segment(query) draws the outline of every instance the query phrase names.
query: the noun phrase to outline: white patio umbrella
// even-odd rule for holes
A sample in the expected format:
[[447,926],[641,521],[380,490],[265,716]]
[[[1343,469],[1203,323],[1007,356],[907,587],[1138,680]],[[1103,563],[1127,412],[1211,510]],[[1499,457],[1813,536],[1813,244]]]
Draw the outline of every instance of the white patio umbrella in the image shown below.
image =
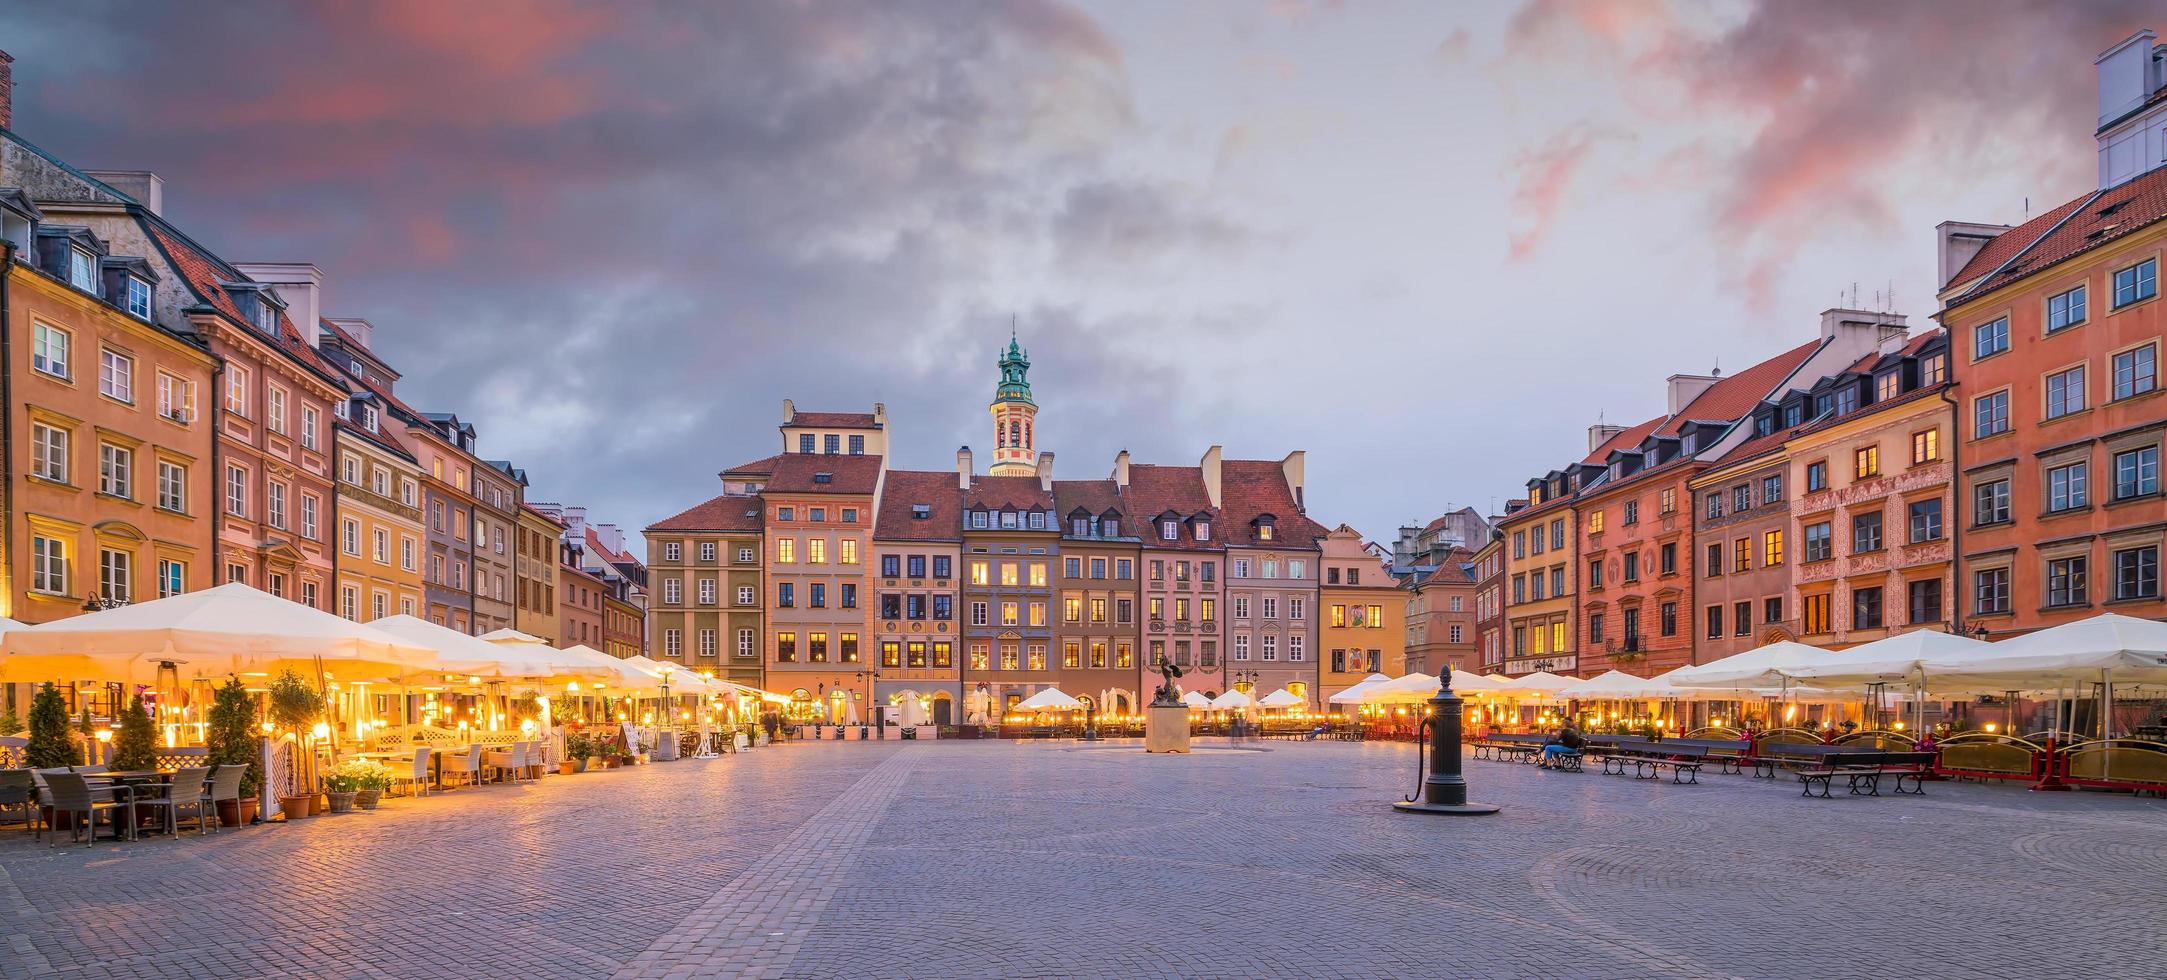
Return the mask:
[[0,638],[10,675],[153,684],[160,664],[172,664],[195,676],[272,674],[289,668],[314,677],[318,665],[340,680],[390,678],[438,666],[436,649],[260,591],[239,582],[7,631]]
[[1056,687],[1047,687],[1015,705],[1016,710],[1028,711],[1078,710],[1084,706],[1080,700],[1061,691]]
[[1393,679],[1381,673],[1372,673],[1359,682],[1333,694],[1327,699],[1328,703],[1343,704],[1357,704],[1362,703],[1364,695],[1378,685],[1389,682]]
[[2111,671],[2114,682],[2167,684],[2167,623],[2108,613],[1969,649],[1937,652],[1921,661],[1930,691],[1938,680],[1955,682],[1963,687],[1996,690],[2031,690],[2101,681],[2104,671]]
[[1210,708],[1214,710],[1240,710],[1254,706],[1256,702],[1251,696],[1239,690],[1230,689],[1208,703]]
[[1789,671],[1827,662],[1839,656],[1838,652],[1790,641],[1780,641],[1707,663],[1679,668],[1670,674],[1674,685],[1705,688],[1729,688],[1736,689],[1782,687],[1790,678]]
[[1283,688],[1267,695],[1258,701],[1259,706],[1267,708],[1289,708],[1300,707],[1306,704],[1305,699]]
[[1824,652],[1820,659],[1784,669],[1781,673],[1794,680],[1806,681],[1823,688],[1861,686],[1866,684],[1910,682],[1919,680],[1921,666],[1927,663],[1969,660],[1979,657],[1990,645],[1984,642],[1931,629],[1921,629],[1895,635],[1840,651]]
[[1212,705],[1212,701],[1199,692],[1193,691],[1188,691],[1183,693],[1180,700],[1184,705],[1193,709],[1209,709]]

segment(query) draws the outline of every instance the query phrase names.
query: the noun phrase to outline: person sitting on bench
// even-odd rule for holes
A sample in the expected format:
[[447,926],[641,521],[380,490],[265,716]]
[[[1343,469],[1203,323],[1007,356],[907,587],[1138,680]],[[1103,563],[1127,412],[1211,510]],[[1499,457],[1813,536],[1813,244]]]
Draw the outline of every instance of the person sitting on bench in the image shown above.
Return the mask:
[[1586,737],[1569,722],[1565,722],[1553,737],[1543,745],[1541,768],[1554,768],[1554,763],[1559,757],[1577,753],[1587,745]]

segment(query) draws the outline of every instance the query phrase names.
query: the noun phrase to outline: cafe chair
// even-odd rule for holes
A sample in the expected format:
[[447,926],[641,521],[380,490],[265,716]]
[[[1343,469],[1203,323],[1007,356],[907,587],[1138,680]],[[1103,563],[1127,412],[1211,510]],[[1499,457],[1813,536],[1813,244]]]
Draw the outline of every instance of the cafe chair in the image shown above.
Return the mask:
[[408,771],[403,773],[394,771],[392,788],[395,793],[402,786],[406,787],[410,795],[426,795],[429,787],[431,747],[425,745],[417,746]]
[[32,829],[35,833],[38,799],[38,787],[33,775],[29,769],[0,769],[0,812],[18,807],[22,810],[25,822],[25,829]]
[[462,781],[470,785],[475,785],[479,781],[483,748],[477,744],[468,747],[462,752],[453,752],[446,755],[442,770],[442,778],[447,788],[453,781]]
[[[71,814],[71,845],[79,834],[87,847],[94,845],[98,814],[104,814],[119,837],[125,825],[127,835],[133,840],[133,810],[131,804],[117,801],[110,797],[112,790],[104,789],[95,794],[82,773],[57,772],[45,774],[54,814]],[[100,800],[99,794],[108,797]]]
[[211,778],[208,795],[214,818],[211,822],[213,834],[221,831],[221,821],[215,819],[218,805],[230,801],[235,804],[237,816],[239,812],[239,803],[242,798],[241,784],[250,767],[245,764],[223,764],[216,767]]
[[134,800],[135,806],[164,810],[164,826],[174,839],[178,839],[178,822],[182,808],[193,809],[196,820],[196,831],[199,836],[206,832],[206,822],[215,822],[215,808],[207,791],[207,786],[212,770],[211,766],[176,770],[170,785],[144,787],[145,792],[153,794]]

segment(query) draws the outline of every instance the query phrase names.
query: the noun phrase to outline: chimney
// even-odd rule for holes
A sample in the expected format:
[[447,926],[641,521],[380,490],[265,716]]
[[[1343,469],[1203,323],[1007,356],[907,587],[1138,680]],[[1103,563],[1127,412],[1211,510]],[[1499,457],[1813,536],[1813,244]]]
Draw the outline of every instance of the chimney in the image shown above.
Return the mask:
[[130,197],[156,215],[162,215],[163,193],[163,180],[155,172],[134,170],[85,170],[85,174]]
[[873,416],[875,424],[885,430],[887,422],[887,414],[884,403],[876,402],[873,407]]
[[1124,449],[1117,453],[1112,478],[1116,484],[1117,490],[1124,491],[1128,488],[1130,481],[1130,453]]
[[1036,475],[1043,493],[1051,493],[1053,489],[1053,474],[1054,452],[1038,452],[1036,463]]
[[2152,103],[2151,96],[2162,88],[2163,74],[2161,52],[2152,29],[2141,30],[2106,50],[2095,61],[2098,94],[2097,143],[2099,188],[2111,188],[2162,165],[2163,157],[2156,132],[2160,121],[2167,116],[2167,108]]
[[12,67],[13,57],[4,51],[0,51],[0,129],[11,129],[12,83]]
[[973,471],[973,460],[970,448],[966,445],[959,448],[956,454],[956,469],[958,477],[958,490],[968,491],[971,487]]
[[1943,289],[1956,286],[1952,281],[1981,250],[1996,237],[2011,230],[2012,226],[2006,225],[1950,221],[1944,221],[1936,226],[1938,282]]
[[1835,308],[1822,312],[1821,336],[1830,342],[1828,348],[1836,367],[1844,367],[1864,356],[1879,351],[1885,339],[1892,335],[1901,337],[1907,333],[1906,317],[1900,314]]
[[1218,508],[1222,506],[1222,475],[1221,471],[1222,447],[1215,445],[1209,447],[1200,461],[1200,468],[1208,499],[1211,507]]
[[1298,510],[1306,514],[1305,486],[1306,451],[1296,450],[1289,453],[1282,461],[1283,474],[1290,487]]
[[350,337],[366,351],[373,353],[373,325],[364,318],[329,318],[329,321]]
[[311,263],[259,262],[255,263],[237,263],[234,267],[251,279],[272,286],[286,303],[288,316],[313,347],[319,331],[322,312],[321,298],[323,273]]
[[[794,404],[793,400],[789,398],[784,398],[782,404],[783,425],[789,425],[795,414]],[[787,445],[784,450],[788,451]]]
[[1592,453],[1612,438],[1626,431],[1627,427],[1599,423],[1588,427],[1588,452]]
[[1678,417],[1701,394],[1716,384],[1720,379],[1717,374],[1699,375],[1677,374],[1667,378],[1668,390],[1667,414]]

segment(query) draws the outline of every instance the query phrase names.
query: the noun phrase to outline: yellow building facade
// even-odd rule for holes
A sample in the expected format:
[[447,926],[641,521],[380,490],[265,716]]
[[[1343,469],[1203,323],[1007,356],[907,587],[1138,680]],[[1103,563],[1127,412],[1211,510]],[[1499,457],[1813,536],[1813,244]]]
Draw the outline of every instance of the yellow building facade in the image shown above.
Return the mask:
[[1404,673],[1406,593],[1391,576],[1389,566],[1365,550],[1362,535],[1343,523],[1323,538],[1318,606],[1320,666],[1318,704],[1328,704],[1331,696],[1355,684],[1374,671],[1396,677]]
[[383,423],[384,415],[368,398],[351,402],[347,417],[336,420],[334,612],[346,618],[364,622],[395,614],[421,616],[424,606],[422,567],[425,539],[420,492],[422,475],[418,463]]

